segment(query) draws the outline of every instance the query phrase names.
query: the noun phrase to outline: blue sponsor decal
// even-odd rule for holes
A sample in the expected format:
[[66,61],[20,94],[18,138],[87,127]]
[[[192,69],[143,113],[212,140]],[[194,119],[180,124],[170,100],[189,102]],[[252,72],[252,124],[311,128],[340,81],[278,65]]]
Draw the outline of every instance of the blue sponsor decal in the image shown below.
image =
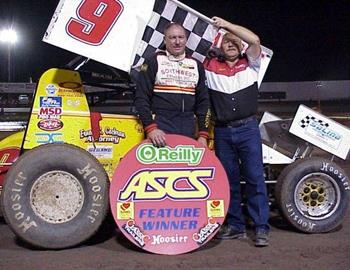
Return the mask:
[[335,131],[331,129],[327,126],[321,124],[321,123],[314,121],[310,123],[310,126],[314,131],[318,133],[318,135],[322,137],[322,138],[334,140],[339,140],[343,137],[340,134]]
[[62,139],[63,134],[61,133],[36,133],[35,135],[38,137],[37,142],[39,144],[57,143],[64,143],[64,141]]
[[46,88],[46,91],[48,95],[55,95],[58,89],[54,84],[48,84]]
[[60,97],[40,97],[40,107],[55,108],[63,107],[62,106],[62,98]]

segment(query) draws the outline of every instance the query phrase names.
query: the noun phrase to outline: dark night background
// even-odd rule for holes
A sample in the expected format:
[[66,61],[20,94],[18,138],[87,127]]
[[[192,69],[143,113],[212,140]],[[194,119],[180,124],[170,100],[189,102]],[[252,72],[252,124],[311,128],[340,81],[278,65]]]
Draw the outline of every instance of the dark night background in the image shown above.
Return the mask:
[[[268,1],[248,0],[243,1],[213,0],[202,0],[194,1],[185,0],[181,1],[209,17],[216,15],[249,28],[260,36],[261,43],[275,52],[264,80],[272,82],[333,80],[350,80],[350,55],[349,51],[350,37],[350,1],[294,1],[272,0]],[[41,41],[59,0],[46,0],[24,1],[14,0],[8,1],[0,0],[0,29],[12,24],[19,33],[20,40],[15,46],[12,56],[12,81],[21,82],[28,82],[31,77],[35,82],[42,72],[49,68],[62,66],[70,61],[75,55],[64,50],[45,43]],[[5,45],[0,43],[0,82],[6,81],[7,77],[6,67],[7,63],[7,51]]]

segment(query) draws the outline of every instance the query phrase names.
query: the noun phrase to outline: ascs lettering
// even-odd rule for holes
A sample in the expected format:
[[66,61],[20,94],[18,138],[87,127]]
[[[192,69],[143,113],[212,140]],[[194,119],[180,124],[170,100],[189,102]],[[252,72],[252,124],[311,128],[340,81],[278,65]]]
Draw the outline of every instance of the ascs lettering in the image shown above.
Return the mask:
[[175,200],[187,200],[206,199],[210,194],[210,189],[204,181],[213,180],[214,168],[203,168],[199,169],[193,168],[186,168],[184,169],[154,169],[156,170],[148,169],[139,171],[130,177],[125,186],[119,193],[119,201],[125,201],[131,199],[135,201],[138,200],[163,200],[167,198]]

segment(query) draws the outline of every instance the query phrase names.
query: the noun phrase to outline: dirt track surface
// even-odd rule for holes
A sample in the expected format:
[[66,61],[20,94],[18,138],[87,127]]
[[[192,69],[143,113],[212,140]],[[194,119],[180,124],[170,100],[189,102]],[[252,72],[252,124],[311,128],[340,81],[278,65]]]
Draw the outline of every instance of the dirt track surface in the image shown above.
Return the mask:
[[99,269],[103,270],[130,269],[164,269],[168,270],[175,269],[248,269],[252,270],[277,269],[287,270],[291,269],[344,270],[350,269],[350,210],[339,230],[325,234],[314,234],[310,235],[297,232],[287,225],[283,219],[275,212],[271,212],[271,235],[270,246],[265,248],[255,248],[252,239],[251,230],[248,239],[241,240],[228,240],[224,241],[212,240],[202,248],[191,253],[173,256],[157,255],[146,253],[138,249],[119,233],[111,221],[104,229],[86,244],[78,247],[59,251],[34,249],[16,238],[4,221],[0,217],[0,270],[23,270],[39,270],[43,269],[48,270],[86,270]]
[[201,249],[188,254],[170,256],[149,254],[137,249],[111,227],[106,229],[86,245],[66,250],[54,251],[35,250],[18,240],[2,220],[0,224],[0,269],[33,270],[41,269],[60,270],[119,269],[248,269],[281,269],[285,270],[292,269],[313,269],[342,270],[349,269],[350,261],[350,215],[349,213],[341,229],[337,231],[325,234],[317,234],[309,235],[296,232],[285,224],[278,216],[271,218],[272,229],[271,234],[270,246],[265,248],[255,248],[251,238],[240,240],[229,240],[223,241],[213,240]]

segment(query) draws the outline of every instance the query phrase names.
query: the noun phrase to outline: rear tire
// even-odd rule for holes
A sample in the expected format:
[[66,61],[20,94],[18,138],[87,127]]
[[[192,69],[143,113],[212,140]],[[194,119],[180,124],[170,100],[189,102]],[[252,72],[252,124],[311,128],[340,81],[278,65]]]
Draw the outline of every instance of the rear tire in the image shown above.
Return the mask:
[[90,238],[98,229],[104,220],[108,210],[108,202],[109,182],[107,174],[97,159],[79,147],[65,144],[47,144],[30,150],[20,157],[7,173],[2,196],[2,207],[5,220],[16,235],[25,241],[35,246],[52,249],[66,248],[77,245]]
[[311,233],[319,233],[328,232],[339,226],[343,221],[349,205],[349,179],[343,169],[333,162],[320,158],[308,158],[299,160],[289,165],[283,170],[278,178],[275,195],[277,203],[285,219],[294,227],[302,232]]

